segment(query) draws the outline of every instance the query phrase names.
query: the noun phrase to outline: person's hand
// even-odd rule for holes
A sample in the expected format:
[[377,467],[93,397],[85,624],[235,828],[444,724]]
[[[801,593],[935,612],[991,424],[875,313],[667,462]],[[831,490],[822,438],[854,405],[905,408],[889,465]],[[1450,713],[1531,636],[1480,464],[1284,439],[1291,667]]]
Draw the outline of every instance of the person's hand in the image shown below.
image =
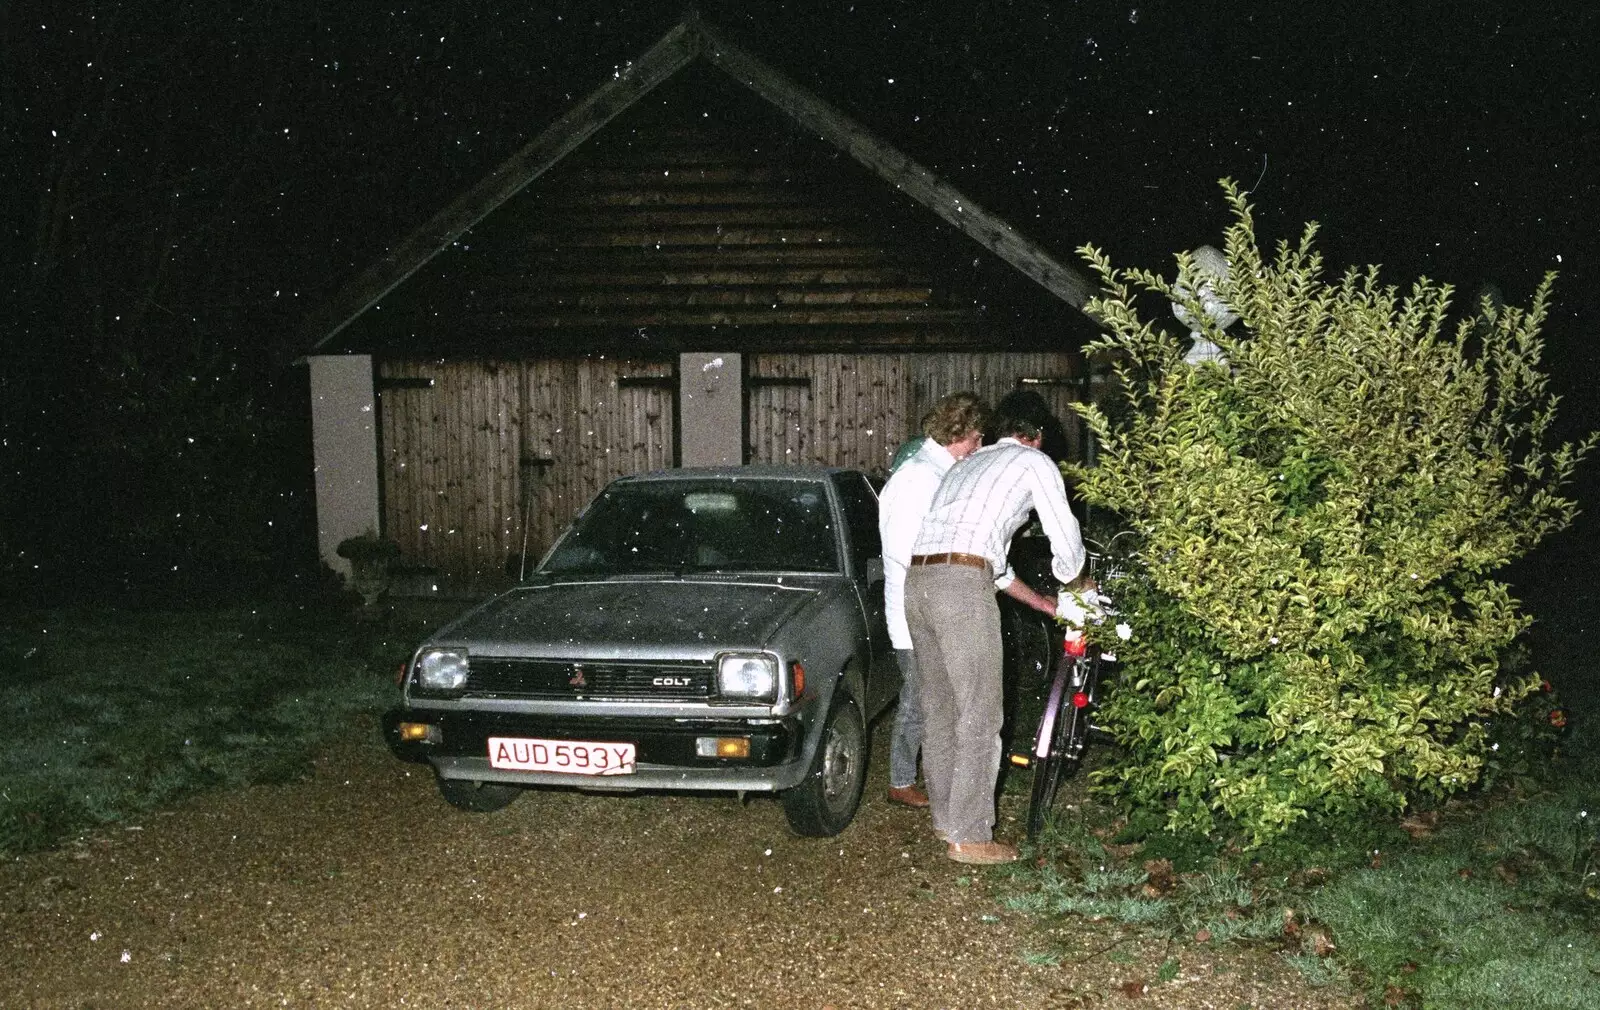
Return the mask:
[[1081,593],[1093,592],[1098,590],[1098,582],[1085,571],[1069,583],[1065,588],[1074,592]]

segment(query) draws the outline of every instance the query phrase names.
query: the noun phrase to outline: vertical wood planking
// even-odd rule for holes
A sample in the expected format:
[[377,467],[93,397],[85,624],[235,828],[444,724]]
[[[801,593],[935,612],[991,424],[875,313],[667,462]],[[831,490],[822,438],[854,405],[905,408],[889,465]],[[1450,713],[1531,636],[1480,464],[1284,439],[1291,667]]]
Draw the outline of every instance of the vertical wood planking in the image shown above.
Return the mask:
[[[899,442],[919,432],[921,417],[940,397],[959,390],[972,390],[991,405],[1016,388],[1020,378],[1071,378],[1079,374],[1078,356],[1067,352],[1030,353],[977,352],[885,354],[752,354],[752,376],[810,377],[810,396],[803,387],[755,386],[748,397],[751,461],[770,463],[804,462],[858,468],[883,473]],[[1062,421],[1076,452],[1077,423],[1068,405],[1080,395],[1076,385],[1034,385]]]
[[[385,531],[407,554],[473,584],[504,579],[508,558],[522,550],[524,524],[529,556],[540,555],[573,515],[616,475],[672,466],[672,390],[649,385],[618,385],[623,377],[672,376],[671,363],[597,357],[474,362],[423,360],[381,362],[381,377],[433,378],[432,389],[388,389],[380,396],[384,443],[380,446]],[[879,354],[751,354],[750,375],[810,379],[810,385],[753,385],[747,397],[751,463],[844,465],[882,473],[899,442],[915,433],[922,415],[941,395],[968,388],[993,404],[1023,377],[1069,379],[1081,374],[1078,356],[1070,353],[925,353]],[[1082,441],[1070,405],[1082,394],[1073,383],[1032,386],[1051,404],[1078,452]],[[522,457],[551,460],[547,468],[522,467]],[[526,479],[532,506],[525,520],[521,501]]]

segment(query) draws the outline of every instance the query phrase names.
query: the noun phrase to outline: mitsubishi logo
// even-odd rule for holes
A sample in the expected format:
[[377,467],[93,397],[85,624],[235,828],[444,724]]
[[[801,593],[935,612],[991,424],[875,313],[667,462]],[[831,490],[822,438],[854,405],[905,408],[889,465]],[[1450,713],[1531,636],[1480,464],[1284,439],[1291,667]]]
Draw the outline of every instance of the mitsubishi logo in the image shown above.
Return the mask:
[[583,669],[581,665],[575,664],[571,675],[568,682],[570,686],[577,688],[583,688],[587,686]]

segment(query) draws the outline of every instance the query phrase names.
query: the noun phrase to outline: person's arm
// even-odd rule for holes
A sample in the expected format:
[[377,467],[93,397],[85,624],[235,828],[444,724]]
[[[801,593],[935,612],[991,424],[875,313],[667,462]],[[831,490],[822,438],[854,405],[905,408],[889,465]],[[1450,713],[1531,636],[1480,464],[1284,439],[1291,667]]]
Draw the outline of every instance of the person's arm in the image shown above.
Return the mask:
[[1055,616],[1057,603],[1055,597],[1042,595],[1030,587],[1020,579],[1014,578],[1005,586],[1000,591],[1031,608],[1051,616]]
[[908,567],[920,528],[939,483],[938,475],[921,466],[908,464],[895,473],[885,487],[879,501],[879,530],[885,564],[895,563],[903,568]]
[[912,647],[904,609],[904,584],[918,533],[939,482],[938,474],[915,462],[908,462],[889,479],[879,500],[879,529],[885,578],[884,583],[885,615],[891,642],[896,649]]
[[1029,472],[1035,485],[1033,489],[1033,505],[1052,547],[1052,572],[1063,584],[1072,583],[1084,570],[1086,555],[1079,526],[1066,497],[1064,482],[1059,469],[1045,454],[1039,453],[1033,457]]

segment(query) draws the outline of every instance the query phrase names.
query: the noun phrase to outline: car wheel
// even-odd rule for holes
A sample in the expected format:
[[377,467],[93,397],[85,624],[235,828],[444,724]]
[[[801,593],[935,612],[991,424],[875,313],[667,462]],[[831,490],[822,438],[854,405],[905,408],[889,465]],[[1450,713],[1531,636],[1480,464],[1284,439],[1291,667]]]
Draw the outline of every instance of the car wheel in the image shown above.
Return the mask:
[[853,820],[865,785],[868,744],[864,721],[857,703],[841,687],[835,693],[811,767],[803,781],[783,794],[784,809],[791,828],[802,837],[826,837],[838,834]]
[[504,808],[516,800],[523,790],[516,786],[470,780],[438,778],[437,782],[441,794],[448,803],[461,810],[477,813],[493,812]]

